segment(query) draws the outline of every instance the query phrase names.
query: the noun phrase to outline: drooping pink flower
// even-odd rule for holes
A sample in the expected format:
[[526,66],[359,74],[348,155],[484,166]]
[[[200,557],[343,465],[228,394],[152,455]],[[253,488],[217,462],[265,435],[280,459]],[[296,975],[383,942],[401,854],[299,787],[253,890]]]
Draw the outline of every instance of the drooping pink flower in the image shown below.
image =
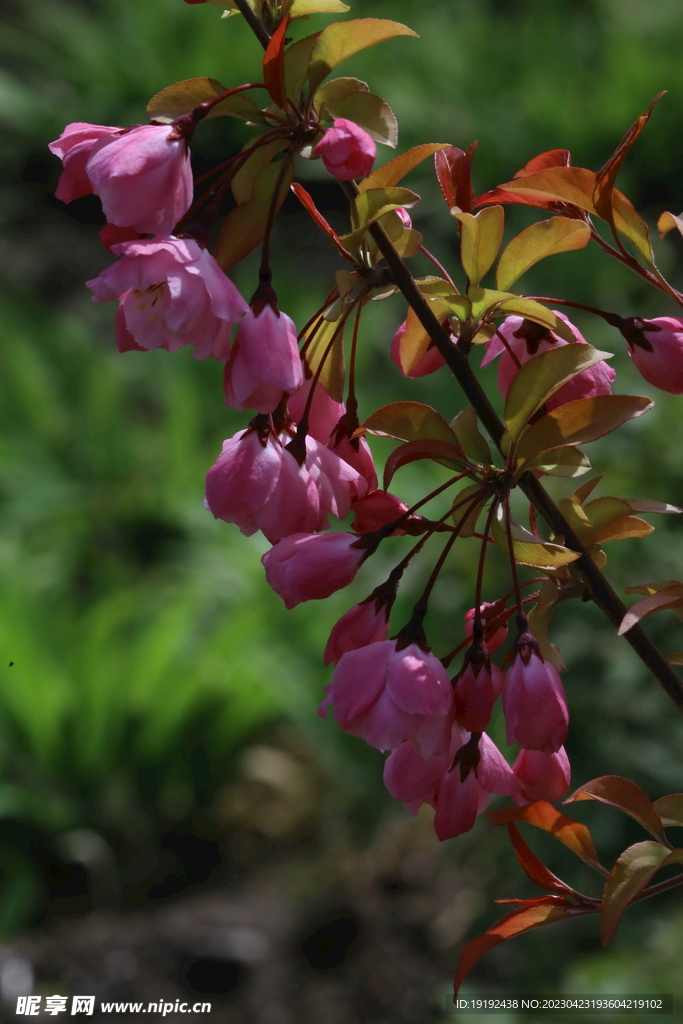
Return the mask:
[[[357,500],[353,502],[352,509],[355,514],[353,529],[359,533],[371,532],[399,518],[410,507],[394,495],[381,489],[371,491]],[[399,529],[393,532],[398,535],[404,534],[405,530]]]
[[[496,334],[488,344],[481,364],[483,368],[501,354],[497,381],[500,392],[505,398],[519,368],[537,355],[569,343],[555,334],[545,330],[541,326],[514,315],[509,317],[497,328],[507,343],[507,347]],[[545,403],[549,411],[576,400],[610,394],[616,372],[603,360],[578,374],[556,391]],[[575,337],[577,343],[586,344],[585,338],[562,312],[552,311],[568,325]]]
[[[335,428],[345,411],[344,404],[333,399],[320,384],[316,382],[313,392],[313,396],[308,416],[308,434],[322,444],[327,445]],[[291,394],[287,404],[288,411],[294,422],[298,424],[302,419],[314,378],[305,381],[295,393]]]
[[303,385],[303,372],[297,345],[297,335],[295,325],[285,313],[277,313],[267,302],[257,315],[250,307],[240,324],[229,359],[226,363],[223,382],[227,405],[240,411],[250,408],[262,413],[270,412],[277,406],[284,392],[294,393]]
[[63,169],[55,193],[56,198],[67,203],[93,192],[93,187],[86,171],[86,165],[93,147],[100,139],[108,139],[123,132],[123,128],[76,122],[67,125],[59,138],[47,146],[51,152],[63,160]]
[[377,476],[373,458],[369,445],[364,437],[359,437],[352,441],[349,437],[342,435],[339,439],[330,441],[328,447],[333,453],[350,465],[364,478],[366,485],[365,492],[374,490],[377,486]]
[[249,536],[260,529],[272,544],[291,534],[312,532],[317,528],[320,512],[318,489],[309,474],[285,448],[272,431],[252,430],[240,432],[224,442],[221,456],[209,471],[206,481],[206,504],[215,517],[237,525],[244,535]]
[[238,322],[248,307],[231,281],[227,278],[211,255],[193,240],[170,236],[115,244],[111,249],[122,257],[97,278],[87,282],[93,293],[93,302],[118,300],[121,314],[117,320],[119,347],[130,348],[125,339],[129,334],[139,348],[149,350],[159,347],[174,352],[185,345],[195,345],[195,358],[204,359],[211,356],[221,361],[227,357],[232,325]]
[[347,651],[341,658],[326,689],[328,693],[319,710],[322,715],[331,704],[334,709],[334,716],[341,728],[365,739],[368,744],[383,750],[394,748],[409,740],[424,757],[433,757],[447,748],[453,704],[452,687],[446,671],[436,658],[413,642],[398,650],[397,640],[385,640]]
[[365,493],[367,486],[365,479],[347,462],[312,437],[306,436],[306,454],[304,464],[306,470],[318,490],[319,497],[320,515],[315,530],[324,530],[328,528],[327,512],[341,519],[347,516],[354,501]]
[[128,227],[119,227],[108,222],[98,233],[103,245],[108,251],[113,252],[113,246],[124,242],[137,240],[141,237],[139,232],[132,228]]
[[326,598],[352,581],[360,565],[368,553],[368,548],[357,548],[358,537],[348,533],[334,532],[325,534],[296,533],[284,538],[262,557],[268,583],[282,598],[287,608],[291,609],[304,601]]
[[100,197],[107,221],[119,226],[129,226],[142,233],[168,235],[189,209],[193,199],[193,181],[187,142],[171,125],[143,125],[97,140],[91,149],[84,168],[94,193]]
[[[508,634],[508,625],[505,621],[490,635],[488,627],[500,616],[504,609],[504,602],[481,602],[480,611],[485,636],[485,640],[489,653],[494,653],[506,639]],[[465,615],[465,632],[467,637],[472,637],[475,611],[473,607]]]
[[[663,316],[645,321],[643,335],[652,347],[652,352],[636,344],[630,344],[628,351],[633,362],[645,380],[660,389],[673,394],[683,394],[683,318]],[[647,331],[647,325],[655,325],[659,331]]]
[[456,717],[460,725],[470,732],[483,732],[489,723],[493,706],[501,692],[503,683],[503,674],[499,668],[490,662],[488,656],[475,655],[467,661],[455,681],[455,705]]
[[336,118],[333,123],[333,127],[325,131],[322,139],[318,142],[313,151],[315,155],[321,157],[328,172],[340,180],[349,180],[366,177],[370,172],[376,156],[376,144],[369,134],[353,122],[344,118]]
[[564,742],[568,725],[568,712],[564,688],[556,668],[541,656],[535,639],[527,632],[517,638],[512,662],[505,675],[503,687],[503,703],[508,743],[549,754],[557,752]]
[[406,321],[404,321],[397,330],[392,340],[391,349],[391,356],[392,360],[399,370],[410,378],[417,378],[434,372],[445,365],[445,360],[436,347],[432,344],[414,367],[406,374],[402,368],[400,356],[400,343],[406,329]]
[[390,606],[372,597],[353,607],[342,616],[333,627],[325,648],[323,659],[325,665],[337,664],[345,653],[379,642],[386,640],[389,626]]
[[569,789],[571,771],[569,761],[563,745],[555,753],[547,754],[537,750],[521,749],[512,769],[522,785],[521,793],[512,796],[519,806],[541,800],[552,802],[564,795]]

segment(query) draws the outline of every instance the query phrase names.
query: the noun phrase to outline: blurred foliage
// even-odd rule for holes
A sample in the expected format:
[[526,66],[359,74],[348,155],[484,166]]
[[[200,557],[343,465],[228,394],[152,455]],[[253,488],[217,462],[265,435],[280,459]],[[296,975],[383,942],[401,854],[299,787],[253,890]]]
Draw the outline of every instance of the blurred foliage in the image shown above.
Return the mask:
[[[113,308],[91,305],[83,283],[111,261],[95,234],[103,219],[93,196],[64,207],[52,197],[60,169],[45,147],[70,120],[123,125],[143,121],[146,101],[171,81],[208,74],[230,86],[253,78],[260,51],[239,18],[220,22],[217,8],[171,0],[9,0],[0,47],[0,115],[5,141],[0,152],[4,342],[0,356],[0,756],[4,779],[0,792],[0,932],[7,934],[41,919],[60,893],[49,877],[84,859],[73,852],[83,831],[104,837],[119,866],[119,901],[133,903],[175,890],[137,854],[179,827],[216,838],[208,813],[240,750],[274,722],[292,723],[328,779],[320,819],[343,813],[363,832],[389,802],[381,787],[381,756],[314,715],[325,681],[319,658],[330,624],[391,567],[391,552],[377,556],[350,591],[288,614],[265,584],[258,560],[266,544],[212,520],[201,504],[203,479],[222,442],[245,421],[222,407],[219,366],[195,362],[189,352],[117,355],[113,342]],[[343,73],[360,75],[391,103],[400,121],[402,150],[426,140],[479,145],[474,177],[478,192],[507,179],[538,151],[571,148],[575,164],[599,168],[626,129],[660,88],[669,90],[626,164],[619,184],[652,222],[662,209],[681,207],[683,151],[683,10],[675,0],[646,4],[633,0],[433,0],[358,0],[350,14],[401,19],[419,31],[421,40],[399,39],[349,61]],[[683,727],[658,688],[593,607],[561,606],[552,625],[567,661],[572,723],[568,746],[577,780],[609,772],[630,775],[653,797],[681,788],[680,755]],[[523,989],[558,984],[564,963],[569,984],[679,990],[677,958],[661,951],[681,950],[680,916],[665,917],[674,894],[626,915],[614,951],[585,958],[599,943],[592,919],[502,946],[482,961],[472,985]],[[607,473],[601,492],[683,503],[677,399],[657,393],[657,410],[595,447],[595,471]],[[674,313],[667,301],[593,248],[547,261],[519,282],[529,294],[561,295],[631,315]],[[284,309],[303,324],[326,292],[337,260],[291,199],[285,205],[272,249],[281,256],[274,278]],[[450,417],[463,405],[446,373],[408,383],[388,360],[389,339],[404,314],[401,300],[373,304],[364,329],[362,409],[399,397],[429,401]],[[618,588],[649,579],[681,577],[681,522],[659,519],[654,538],[610,546],[608,572]],[[532,895],[512,860],[505,836],[483,821],[453,845],[453,856],[478,860],[494,897]],[[433,641],[438,654],[452,646],[453,625],[470,605],[476,545],[466,542],[435,590]],[[427,163],[407,182],[425,195],[414,220],[440,259],[453,264],[456,236]],[[199,171],[242,142],[246,130],[226,117],[201,126],[194,150]],[[595,345],[616,350],[619,391],[650,394],[615,337],[601,324],[577,315],[576,322]],[[592,824],[607,859],[636,838],[628,820],[581,805],[576,814]],[[343,224],[343,200],[315,162],[302,169],[317,200],[333,221]],[[647,625],[666,652],[681,648],[674,617],[667,612]],[[680,285],[681,241],[669,237],[659,245],[661,267]],[[415,497],[441,470],[410,467],[395,485]],[[539,837],[552,869],[576,880],[576,865]],[[504,562],[494,558],[487,574],[486,597],[508,588]],[[406,612],[423,570],[412,566],[396,620]],[[234,276],[246,295],[256,282],[251,259]],[[527,210],[508,214],[508,233],[530,222]],[[185,884],[206,880],[195,873],[185,864]],[[495,370],[482,375],[494,394]]]

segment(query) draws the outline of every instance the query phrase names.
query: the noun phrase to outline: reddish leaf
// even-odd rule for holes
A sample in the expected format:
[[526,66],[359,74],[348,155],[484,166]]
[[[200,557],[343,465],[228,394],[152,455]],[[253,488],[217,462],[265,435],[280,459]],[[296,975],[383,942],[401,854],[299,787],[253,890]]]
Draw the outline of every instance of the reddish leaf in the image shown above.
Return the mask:
[[555,149],[540,154],[530,160],[522,169],[515,173],[513,177],[515,179],[553,167],[564,166],[570,166],[570,151],[562,149]]
[[471,167],[472,159],[478,144],[475,140],[465,152],[456,147],[448,147],[435,155],[435,167],[438,182],[445,200],[451,209],[457,207],[463,212],[471,212],[474,207],[474,195],[471,184]]
[[683,584],[678,583],[649,596],[635,603],[629,610],[624,617],[619,628],[618,635],[622,635],[644,618],[658,611],[668,609],[674,609],[683,607]]
[[464,979],[474,965],[487,951],[506,940],[540,926],[571,917],[575,917],[595,912],[586,908],[576,906],[568,901],[563,901],[558,897],[548,896],[540,900],[528,901],[529,904],[522,909],[512,911],[499,920],[495,925],[484,934],[468,942],[463,949],[454,982],[454,1001]]
[[538,801],[527,806],[518,808],[498,808],[486,812],[488,818],[496,825],[503,824],[514,820],[527,822],[551,834],[578,855],[582,860],[602,871],[590,832],[586,826],[564,815],[551,804],[544,801]]
[[636,820],[657,839],[667,845],[667,841],[661,821],[653,805],[644,792],[633,782],[623,777],[612,775],[597,778],[578,788],[564,803],[593,799],[607,805],[619,808]]
[[555,893],[568,895],[573,891],[548,869],[533,852],[525,841],[514,823],[509,820],[508,825],[509,836],[521,866],[529,879],[539,887]]
[[653,804],[662,821],[665,826],[677,825],[683,825],[683,793],[666,795],[653,802]]
[[613,218],[612,203],[612,196],[617,175],[626,156],[647,122],[655,105],[664,93],[666,91],[662,91],[654,98],[646,112],[638,117],[625,134],[615,151],[597,175],[593,198],[596,212],[604,219],[611,223]]
[[444,462],[450,466],[461,469],[465,469],[466,459],[458,445],[453,442],[434,439],[420,439],[407,442],[392,452],[386,462],[384,472],[384,490],[388,489],[392,478],[397,469],[413,461],[428,459]]
[[284,45],[287,28],[290,20],[289,15],[285,17],[273,34],[265,52],[263,64],[264,81],[271,97],[278,107],[285,110],[287,105],[284,70]]
[[[588,169],[562,166],[549,168],[500,185],[499,189],[518,197],[512,201],[544,206],[549,201],[568,203],[590,213],[596,213],[593,200],[596,178],[596,174]],[[486,194],[486,205],[491,202],[491,193]],[[480,205],[483,197],[479,197],[475,205]]]
[[628,905],[636,899],[660,868],[671,864],[683,862],[683,849],[672,851],[662,844],[651,841],[644,841],[631,846],[620,855],[606,881],[603,891],[601,918],[601,936],[603,945],[608,945],[617,930],[622,915]]
[[325,218],[317,208],[311,195],[298,183],[294,182],[290,187],[292,192],[294,193],[316,224],[322,230],[331,238],[339,251],[348,261],[355,262],[353,257],[348,252],[341,243],[338,235]]
[[498,203],[524,205],[547,210],[561,215],[568,218],[583,219],[582,211],[575,205],[552,197],[539,191],[526,191],[522,193],[515,193],[502,186],[481,195],[474,201],[474,208]]
[[407,441],[422,439],[437,439],[456,445],[457,441],[455,433],[439,413],[430,406],[411,401],[403,401],[389,404],[378,409],[363,423],[363,427],[371,433]]

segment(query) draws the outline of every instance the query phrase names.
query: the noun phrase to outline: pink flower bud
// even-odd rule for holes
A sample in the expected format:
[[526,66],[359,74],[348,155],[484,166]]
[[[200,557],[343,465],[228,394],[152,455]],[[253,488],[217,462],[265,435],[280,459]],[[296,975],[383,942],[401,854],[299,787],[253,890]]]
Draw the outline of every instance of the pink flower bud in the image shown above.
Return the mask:
[[[513,379],[518,371],[517,361],[522,366],[532,358],[553,348],[565,346],[567,341],[535,324],[530,324],[528,336],[516,336],[520,330],[526,332],[530,321],[524,321],[522,317],[513,315],[506,318],[497,330],[505,337],[508,349],[496,334],[488,344],[481,364],[483,368],[502,352],[498,370],[498,386],[502,396],[506,397]],[[611,394],[611,385],[617,373],[604,360],[578,374],[560,388],[548,399],[546,406],[549,411],[576,400]],[[586,340],[565,315],[557,310],[552,311],[568,325],[575,337],[577,343],[585,344]],[[517,363],[510,353],[514,353]]]
[[178,137],[172,125],[144,125],[97,140],[90,150],[85,169],[94,193],[100,197],[107,221],[119,226],[130,226],[142,233],[168,235],[191,206],[193,195],[193,181],[186,139]]
[[376,154],[376,146],[369,134],[353,122],[344,118],[336,118],[333,123],[333,127],[327,130],[313,150],[314,155],[321,157],[328,172],[340,180],[349,180],[366,177],[370,173]]
[[170,237],[117,243],[112,250],[123,257],[96,278],[86,283],[93,290],[93,301],[100,302],[118,299],[121,315],[118,319],[117,334],[120,349],[123,336],[131,336],[139,348],[149,350],[159,347],[174,352],[185,345],[195,345],[195,358],[204,359],[210,356],[222,360],[227,357],[232,325],[238,322],[248,307],[231,281],[227,278],[211,255],[193,240]]
[[[308,417],[308,434],[322,444],[326,445],[345,410],[344,404],[333,399],[320,384],[316,382]],[[299,423],[302,419],[310,390],[314,379],[310,378],[295,392],[289,398],[287,405],[289,414],[295,423]]]
[[396,640],[385,640],[343,653],[327,689],[328,695],[318,711],[323,714],[329,705],[334,705],[334,716],[341,728],[365,739],[368,744],[383,750],[396,747],[409,740],[421,755],[428,758],[444,752],[448,745],[452,707],[452,687],[446,671],[438,660],[413,642],[398,650]]
[[66,203],[93,192],[93,187],[86,171],[86,165],[92,149],[96,142],[104,138],[109,139],[113,136],[121,133],[123,128],[76,122],[67,125],[58,140],[49,144],[50,151],[62,159],[64,167],[55,192],[55,197]]
[[398,216],[405,229],[412,229],[412,220],[407,210],[403,207],[399,207],[394,211]]
[[483,732],[489,722],[493,706],[502,689],[504,675],[497,666],[490,663],[488,657],[479,659],[475,656],[467,662],[457,677],[455,683],[455,703],[456,717],[460,725],[470,732]]
[[[432,373],[445,365],[445,360],[434,345],[430,345],[426,352],[414,367],[410,371],[407,376],[411,378],[417,378]],[[406,329],[405,320],[399,327],[393,338],[391,346],[391,359],[403,374],[400,356],[400,343]]]
[[358,539],[354,534],[335,532],[326,534],[296,533],[284,538],[262,557],[268,583],[282,598],[287,608],[291,609],[304,601],[326,598],[336,591],[345,587],[352,581],[361,563],[367,555],[367,549],[356,547]]
[[568,724],[568,713],[565,692],[558,673],[552,664],[541,657],[535,639],[527,632],[518,638],[512,664],[506,673],[503,688],[503,701],[508,744],[517,744],[525,749],[541,751],[547,755],[557,752],[565,740]]
[[[409,507],[396,496],[383,490],[374,490],[352,503],[352,508],[356,517],[353,522],[353,529],[359,533],[371,532],[399,518]],[[394,531],[397,535],[406,533],[401,528]]]
[[291,319],[283,313],[277,313],[267,303],[257,315],[250,307],[241,322],[228,360],[225,367],[223,382],[227,405],[241,411],[250,407],[261,413],[271,412],[278,404],[284,392],[292,393],[298,390],[303,382],[303,373],[298,349],[296,328]]
[[341,617],[333,627],[325,648],[323,660],[325,665],[332,663],[337,664],[346,652],[363,648],[375,643],[386,640],[389,626],[390,607],[371,597],[362,603],[354,606]]
[[[480,610],[486,645],[489,653],[495,652],[507,638],[508,630],[507,622],[502,623],[490,636],[488,626],[504,611],[504,606],[497,602],[482,602]],[[472,637],[475,609],[471,608],[465,615],[465,632],[467,637]]]
[[549,754],[536,750],[521,749],[512,769],[522,785],[521,793],[512,796],[517,804],[523,805],[541,800],[552,802],[558,799],[568,791],[571,771],[569,761],[563,746],[557,752]]
[[665,316],[646,321],[646,325],[653,324],[659,327],[659,331],[644,331],[644,337],[652,346],[652,352],[637,345],[629,345],[628,353],[637,368],[646,381],[660,389],[673,394],[683,394],[683,318]]

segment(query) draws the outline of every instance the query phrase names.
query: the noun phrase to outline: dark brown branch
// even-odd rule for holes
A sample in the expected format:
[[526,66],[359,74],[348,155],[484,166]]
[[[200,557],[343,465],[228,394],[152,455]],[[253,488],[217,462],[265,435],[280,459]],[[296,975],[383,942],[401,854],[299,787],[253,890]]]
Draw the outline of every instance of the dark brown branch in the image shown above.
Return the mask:
[[234,0],[236,6],[245,19],[264,49],[266,49],[270,40],[270,34],[263,23],[258,17],[248,2],[248,0]]

